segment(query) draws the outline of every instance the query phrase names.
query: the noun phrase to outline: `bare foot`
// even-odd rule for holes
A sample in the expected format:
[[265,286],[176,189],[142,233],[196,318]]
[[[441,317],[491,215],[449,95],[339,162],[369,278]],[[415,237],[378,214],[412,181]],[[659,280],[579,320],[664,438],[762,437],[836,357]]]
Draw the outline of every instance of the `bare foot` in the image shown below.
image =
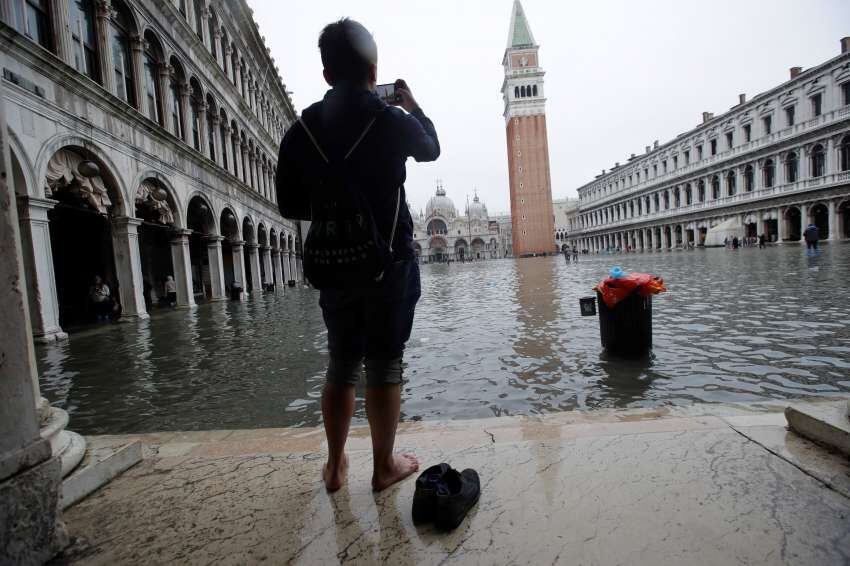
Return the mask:
[[419,467],[418,459],[412,454],[401,454],[393,455],[389,464],[380,468],[376,468],[374,472],[372,481],[373,491],[381,491],[394,484],[401,481],[417,471]]
[[342,460],[339,465],[332,468],[329,462],[325,464],[322,474],[327,491],[331,493],[338,491],[344,484],[347,478],[348,464],[348,457],[344,453]]

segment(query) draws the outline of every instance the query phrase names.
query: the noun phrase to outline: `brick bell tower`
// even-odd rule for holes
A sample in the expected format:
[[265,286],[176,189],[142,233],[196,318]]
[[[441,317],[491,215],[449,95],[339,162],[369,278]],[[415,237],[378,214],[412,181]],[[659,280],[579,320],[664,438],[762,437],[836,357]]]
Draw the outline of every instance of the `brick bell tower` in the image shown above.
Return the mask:
[[544,71],[539,67],[538,50],[520,1],[514,0],[507,46],[503,60],[505,75],[502,87],[506,125],[514,256],[521,257],[557,252],[554,236],[554,223],[545,108],[544,83]]

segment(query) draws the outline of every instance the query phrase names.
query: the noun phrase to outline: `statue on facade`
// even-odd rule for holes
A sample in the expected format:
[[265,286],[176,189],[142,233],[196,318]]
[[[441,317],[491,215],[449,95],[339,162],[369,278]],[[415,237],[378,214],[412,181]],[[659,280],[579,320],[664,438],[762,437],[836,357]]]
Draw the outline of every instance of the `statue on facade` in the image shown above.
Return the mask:
[[151,213],[151,215],[159,224],[170,225],[174,225],[174,215],[169,205],[166,191],[150,182],[146,181],[141,183],[137,191],[135,199],[136,207],[144,209]]
[[48,163],[44,189],[46,198],[54,197],[59,193],[68,194],[84,202],[96,211],[104,215],[108,214],[112,204],[106,187],[101,176],[97,175],[89,177],[84,175],[80,172],[80,164],[87,160],[82,156],[70,150],[62,149],[57,152]]

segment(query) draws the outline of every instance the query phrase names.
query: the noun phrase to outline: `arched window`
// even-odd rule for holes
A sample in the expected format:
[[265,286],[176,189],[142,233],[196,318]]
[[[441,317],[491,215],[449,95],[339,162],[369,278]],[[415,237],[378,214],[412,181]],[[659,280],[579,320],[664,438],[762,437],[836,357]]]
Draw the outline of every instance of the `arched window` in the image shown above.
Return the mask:
[[775,166],[773,160],[769,159],[765,163],[763,169],[763,175],[765,189],[773,186],[775,181]]
[[214,60],[218,62],[218,55],[216,47],[215,37],[216,31],[218,28],[218,19],[215,13],[211,11],[208,21],[209,30],[208,28],[210,46],[209,48]]
[[514,92],[515,98],[519,98],[520,96],[520,91],[518,86],[515,86],[515,90]]
[[199,38],[203,38],[203,19],[204,9],[203,0],[193,0],[194,5],[195,31]]
[[727,196],[731,196],[735,195],[737,191],[736,180],[736,175],[734,171],[729,171],[726,175]]
[[692,189],[690,184],[687,184],[685,188],[685,199],[686,205],[690,205],[693,203],[692,196]]
[[202,91],[200,85],[197,80],[193,78],[190,83],[190,92],[191,100],[190,104],[191,112],[192,144],[195,150],[201,151],[201,129],[200,118],[203,105],[204,105]]
[[818,144],[813,147],[811,154],[812,172],[812,177],[820,177],[824,175],[825,171],[825,154],[823,146]]
[[230,59],[227,55],[227,48],[229,45],[229,40],[227,32],[222,27],[221,32],[221,37],[220,41],[222,60],[222,66],[225,76],[230,76]]
[[711,180],[712,190],[712,198],[715,200],[720,198],[720,180],[718,176],[714,175]]
[[663,195],[664,209],[666,210],[670,208],[670,203],[669,192],[665,191]]
[[114,77],[117,97],[134,107],[138,108],[136,97],[130,46],[130,39],[136,31],[131,18],[129,10],[124,3],[114,0],[112,3],[113,15],[110,21],[110,36]]
[[698,184],[698,202],[700,202],[701,203],[705,201],[705,182],[701,180],[700,180]]
[[744,174],[745,191],[749,192],[753,191],[754,187],[754,171],[752,166],[748,165],[745,169]]
[[798,158],[796,152],[791,152],[786,156],[785,164],[786,182],[791,183],[796,182],[797,178],[798,170]]
[[239,58],[236,45],[235,43],[231,43],[231,78],[234,85],[237,85],[237,79],[239,71]]
[[231,136],[230,140],[233,159],[233,173],[238,179],[239,175],[239,165],[241,157],[241,153],[239,139],[239,130],[235,120],[231,122]]
[[159,71],[162,64],[162,52],[158,42],[153,34],[149,32],[145,34],[144,70],[145,102],[148,117],[161,125],[165,125],[162,106],[161,105]]
[[174,71],[170,78],[169,93],[172,99],[171,116],[172,126],[174,135],[181,139],[185,139],[185,133],[183,129],[183,110],[181,102],[181,91],[185,86],[185,76],[182,67],[176,58],[171,58],[171,65]]
[[241,92],[243,99],[247,100],[247,79],[244,65],[244,61],[240,60],[239,72],[241,77]]
[[221,142],[221,161],[222,167],[227,171],[229,166],[227,156],[226,146],[228,138],[228,133],[227,133],[229,121],[223,108],[220,113],[220,118],[219,131]]
[[845,136],[842,140],[840,147],[840,167],[841,171],[850,171],[850,136]]
[[528,95],[527,88],[524,84],[521,88],[521,96],[523,97],[527,97]]
[[217,163],[216,142],[216,136],[218,133],[216,130],[217,114],[215,101],[212,98],[208,93],[207,98],[207,128],[208,154],[211,160]]
[[538,89],[536,84],[532,86],[532,96],[537,97],[538,95]]
[[46,49],[51,50],[51,29],[49,13],[49,0],[14,0],[12,4],[12,24],[19,32]]
[[94,19],[94,10],[92,0],[72,0],[69,7],[70,15],[71,36],[73,45],[74,67],[81,73],[86,75],[93,80],[100,83],[100,77],[97,62],[97,46]]

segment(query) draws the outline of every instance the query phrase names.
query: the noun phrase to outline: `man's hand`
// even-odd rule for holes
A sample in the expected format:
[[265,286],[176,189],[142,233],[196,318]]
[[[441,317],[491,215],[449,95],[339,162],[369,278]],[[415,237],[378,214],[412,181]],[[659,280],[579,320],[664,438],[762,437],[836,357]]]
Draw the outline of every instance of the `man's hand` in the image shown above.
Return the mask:
[[396,92],[400,100],[397,105],[402,107],[406,111],[410,113],[419,108],[418,104],[412,94],[406,82],[406,81],[399,79],[394,83]]

